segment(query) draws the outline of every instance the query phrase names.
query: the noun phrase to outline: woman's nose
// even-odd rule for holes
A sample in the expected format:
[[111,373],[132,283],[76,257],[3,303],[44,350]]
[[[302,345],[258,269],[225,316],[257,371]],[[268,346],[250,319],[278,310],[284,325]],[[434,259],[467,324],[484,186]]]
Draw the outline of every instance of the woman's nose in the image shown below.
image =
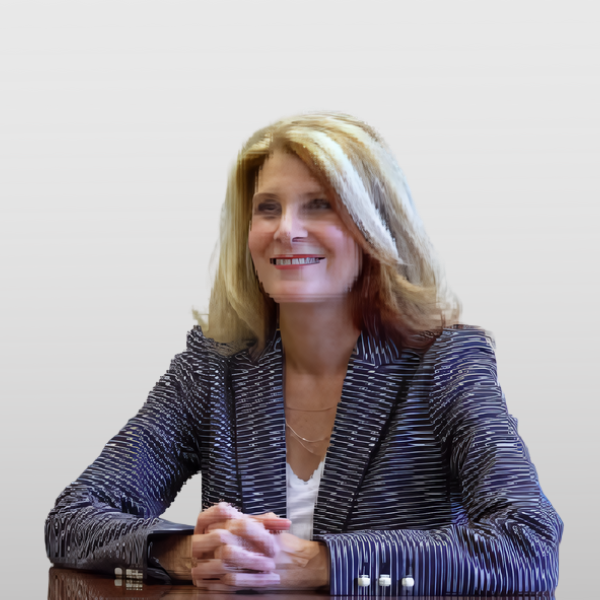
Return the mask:
[[281,241],[292,242],[307,237],[307,233],[303,221],[297,213],[297,211],[289,210],[285,210],[282,215],[278,225],[278,227],[274,235],[274,239]]

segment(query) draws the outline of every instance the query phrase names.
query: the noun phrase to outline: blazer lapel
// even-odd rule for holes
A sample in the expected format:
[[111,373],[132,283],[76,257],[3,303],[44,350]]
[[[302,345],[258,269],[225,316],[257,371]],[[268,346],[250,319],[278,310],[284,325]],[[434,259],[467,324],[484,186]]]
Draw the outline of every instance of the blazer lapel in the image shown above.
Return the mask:
[[338,533],[345,531],[370,461],[379,444],[382,433],[391,416],[404,380],[414,372],[415,356],[403,357],[392,343],[382,343],[374,340],[363,332],[359,338],[348,368],[338,409],[314,513],[313,534]]
[[242,511],[247,514],[259,514],[271,511],[282,517],[286,516],[286,459],[285,418],[283,398],[283,362],[281,340],[278,333],[257,361],[253,363],[246,352],[237,355],[231,362],[231,382],[236,414],[236,455],[242,502]]

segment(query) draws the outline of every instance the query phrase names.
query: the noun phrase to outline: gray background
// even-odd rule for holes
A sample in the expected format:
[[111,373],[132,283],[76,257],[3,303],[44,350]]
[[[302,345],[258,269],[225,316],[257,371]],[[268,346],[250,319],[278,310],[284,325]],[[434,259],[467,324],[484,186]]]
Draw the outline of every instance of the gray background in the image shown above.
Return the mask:
[[[599,529],[596,516],[598,439],[597,376],[598,217],[599,49],[594,2],[490,2],[178,1],[26,2],[0,2],[0,307],[2,538],[0,568],[16,590],[30,598],[46,596],[48,562],[43,547],[43,522],[57,495],[97,456],[104,444],[137,410],[174,355],[183,349],[193,307],[205,309],[209,290],[209,266],[228,171],[242,143],[254,130],[278,118],[306,110],[329,109],[350,112],[378,128],[391,145],[409,180],[418,208],[464,307],[464,321],[486,327],[496,335],[500,380],[538,471],[543,488],[565,521],[558,597],[581,597],[594,591]],[[198,480],[189,483],[166,517],[193,524],[200,505]]]

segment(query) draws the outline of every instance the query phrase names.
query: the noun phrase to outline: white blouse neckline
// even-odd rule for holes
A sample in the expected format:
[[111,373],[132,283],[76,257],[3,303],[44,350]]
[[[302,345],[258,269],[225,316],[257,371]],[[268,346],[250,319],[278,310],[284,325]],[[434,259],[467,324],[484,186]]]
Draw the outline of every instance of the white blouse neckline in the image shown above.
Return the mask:
[[313,520],[314,511],[325,462],[325,458],[318,466],[307,481],[303,480],[296,475],[289,464],[286,461],[287,479],[287,516],[292,522],[290,533],[303,539],[312,540]]

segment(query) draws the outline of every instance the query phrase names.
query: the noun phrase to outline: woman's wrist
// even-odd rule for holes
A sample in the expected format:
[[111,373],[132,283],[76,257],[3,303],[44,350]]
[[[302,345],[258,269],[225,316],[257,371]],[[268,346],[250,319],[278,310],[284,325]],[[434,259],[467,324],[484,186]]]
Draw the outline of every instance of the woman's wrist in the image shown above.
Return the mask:
[[315,585],[316,588],[326,587],[329,588],[330,582],[330,560],[328,548],[324,543],[320,542],[318,544],[318,554],[307,564],[307,568],[312,571]]
[[281,579],[280,587],[284,589],[316,589],[329,586],[330,578],[330,562],[328,549],[324,543],[304,540],[292,535],[283,533],[281,546],[283,551],[278,560],[276,570]]
[[181,581],[191,581],[192,577],[191,573],[192,565],[191,545],[192,535],[188,534],[184,535],[179,534],[161,536],[152,542],[152,554],[171,578]]

